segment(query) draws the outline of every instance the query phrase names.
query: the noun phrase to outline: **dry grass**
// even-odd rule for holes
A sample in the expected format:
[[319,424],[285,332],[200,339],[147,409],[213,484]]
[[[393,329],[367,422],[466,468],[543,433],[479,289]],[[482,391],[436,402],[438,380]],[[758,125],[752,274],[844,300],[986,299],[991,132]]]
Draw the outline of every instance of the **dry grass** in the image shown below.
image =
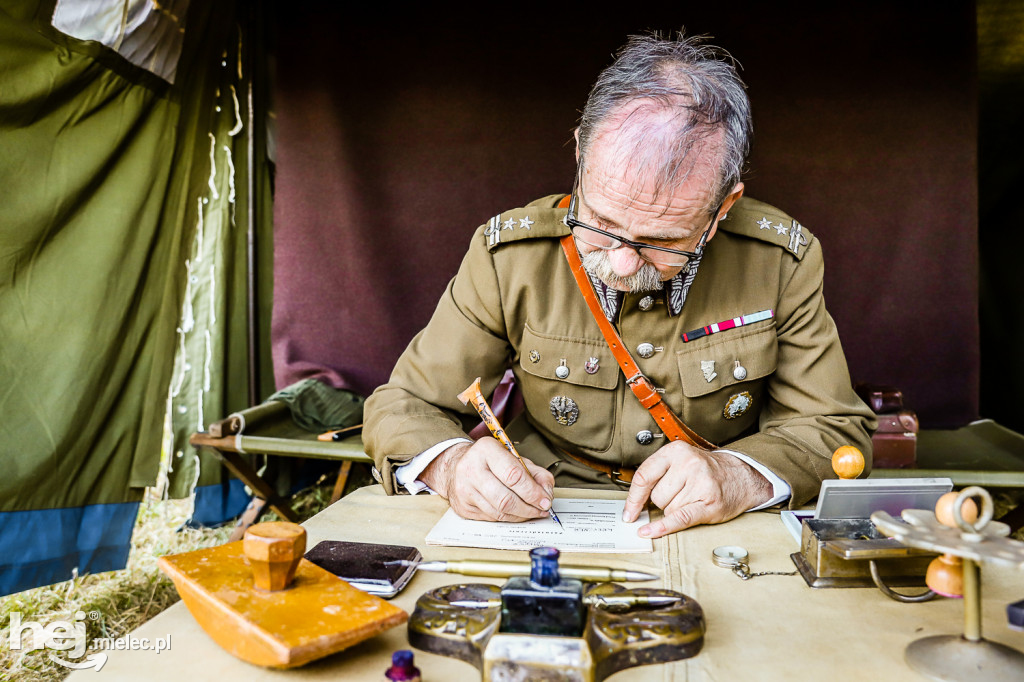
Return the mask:
[[[157,557],[217,545],[227,541],[233,529],[231,525],[216,529],[191,529],[183,527],[191,512],[191,500],[161,500],[152,492],[140,505],[127,566],[123,570],[82,576],[62,583],[30,590],[0,598],[0,679],[22,682],[56,682],[65,678],[71,670],[50,661],[47,650],[13,651],[9,648],[10,615],[19,611],[23,621],[34,621],[44,625],[60,620],[73,622],[76,611],[86,612],[87,640],[122,637],[179,600],[172,582],[157,568]],[[308,518],[328,505],[334,480],[326,476],[319,484],[296,495],[292,504],[302,519]],[[276,515],[270,512],[262,520],[277,520]],[[346,490],[364,481],[353,480]]]
[[[10,651],[8,644],[10,613],[21,612],[23,621],[32,620],[44,625],[57,620],[72,621],[77,610],[91,615],[85,620],[88,640],[99,637],[121,637],[179,600],[171,581],[158,570],[156,557],[224,543],[230,534],[231,527],[197,530],[182,528],[191,511],[191,501],[147,499],[140,506],[127,566],[124,570],[81,576],[65,582],[29,590],[0,599],[0,622],[2,626],[3,642],[0,649],[0,677],[27,682],[47,682],[64,679],[70,670],[49,660],[46,649],[30,651]],[[92,614],[99,614],[94,621]]]

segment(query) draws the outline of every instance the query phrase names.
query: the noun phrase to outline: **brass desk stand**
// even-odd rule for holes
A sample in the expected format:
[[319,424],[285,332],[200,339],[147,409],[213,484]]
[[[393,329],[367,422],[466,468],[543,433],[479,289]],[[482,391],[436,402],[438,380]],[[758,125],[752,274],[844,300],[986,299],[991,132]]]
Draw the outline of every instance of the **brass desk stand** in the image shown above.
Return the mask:
[[[636,666],[680,660],[697,655],[703,645],[705,629],[703,611],[696,601],[678,592],[652,589],[626,589],[614,583],[601,583],[588,587],[585,629],[581,636],[562,636],[510,633],[502,631],[501,587],[487,584],[456,584],[434,589],[421,596],[408,623],[409,642],[413,647],[465,661],[480,670],[482,680],[559,680],[565,682],[599,682],[621,670]],[[670,602],[660,606],[619,606],[618,602],[652,597]]]
[[[981,597],[980,564],[986,562],[1024,568],[1024,543],[1008,539],[1009,527],[999,522],[992,522],[993,506],[991,496],[983,488],[972,486],[959,493],[952,507],[957,528],[945,526],[938,521],[934,513],[921,510],[906,510],[901,514],[907,524],[900,523],[885,512],[874,512],[870,518],[881,532],[909,546],[961,557],[963,561],[963,591],[965,622],[963,635],[948,635],[927,637],[912,642],[906,649],[905,658],[912,668],[929,677],[940,680],[972,680],[983,679],[987,682],[1018,681],[1024,679],[1024,654],[1012,648],[983,639],[981,631]],[[972,525],[964,520],[961,512],[964,502],[973,497],[982,499],[981,517]]]

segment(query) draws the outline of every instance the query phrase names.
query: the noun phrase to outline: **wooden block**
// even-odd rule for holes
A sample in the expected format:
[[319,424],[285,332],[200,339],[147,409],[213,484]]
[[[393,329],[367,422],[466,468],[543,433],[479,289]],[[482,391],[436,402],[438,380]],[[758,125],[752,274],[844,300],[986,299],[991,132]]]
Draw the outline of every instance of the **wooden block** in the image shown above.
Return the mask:
[[306,540],[306,531],[301,525],[290,522],[269,522],[254,525],[245,531],[243,539],[243,550],[253,571],[254,583],[257,588],[272,591],[285,589],[292,581],[297,567],[305,552]]
[[405,611],[379,598],[361,591],[304,558],[298,563],[292,585],[280,591],[268,591],[255,588],[252,569],[243,551],[243,542],[239,541],[208,549],[162,557],[158,561],[160,567],[173,581],[184,602],[201,627],[223,648],[236,657],[257,665],[278,668],[296,667],[346,648],[405,622],[409,617]]

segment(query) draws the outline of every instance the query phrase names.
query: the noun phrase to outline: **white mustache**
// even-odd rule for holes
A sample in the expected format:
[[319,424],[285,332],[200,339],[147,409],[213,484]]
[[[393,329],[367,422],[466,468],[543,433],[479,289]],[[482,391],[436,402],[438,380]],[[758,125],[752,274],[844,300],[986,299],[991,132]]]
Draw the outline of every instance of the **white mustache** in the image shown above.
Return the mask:
[[645,262],[637,272],[625,277],[617,275],[611,267],[608,257],[608,252],[601,250],[594,250],[582,256],[582,262],[585,269],[610,287],[634,293],[653,291],[662,289],[664,285],[659,272],[652,264]]

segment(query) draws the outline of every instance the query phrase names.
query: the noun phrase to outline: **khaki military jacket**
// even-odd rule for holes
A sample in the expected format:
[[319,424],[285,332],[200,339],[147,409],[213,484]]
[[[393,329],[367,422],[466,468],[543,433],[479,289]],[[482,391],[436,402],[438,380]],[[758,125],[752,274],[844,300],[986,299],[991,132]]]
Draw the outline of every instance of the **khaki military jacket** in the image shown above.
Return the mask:
[[[525,402],[525,412],[505,427],[523,456],[554,471],[558,485],[601,485],[610,479],[564,457],[560,449],[620,466],[636,467],[667,441],[629,389],[573,278],[558,239],[568,233],[559,194],[502,214],[477,230],[457,276],[451,281],[427,327],[415,337],[399,360],[389,381],[366,400],[364,442],[375,463],[375,475],[389,493],[396,492],[392,469],[442,441],[464,435],[480,418],[456,398],[478,375],[488,396],[510,366]],[[786,481],[792,488],[791,506],[801,505],[817,494],[822,479],[832,477],[830,454],[840,445],[854,444],[864,452],[870,469],[871,412],[853,391],[836,328],[822,296],[823,262],[819,241],[791,217],[766,204],[743,197],[731,210],[708,245],[680,315],[670,317],[662,293],[626,295],[614,325],[641,369],[685,423],[710,442],[754,458]],[[684,341],[682,334],[764,310],[774,311],[770,318]],[[646,360],[636,350],[644,342],[655,348]],[[653,441],[637,435],[652,431]]]

